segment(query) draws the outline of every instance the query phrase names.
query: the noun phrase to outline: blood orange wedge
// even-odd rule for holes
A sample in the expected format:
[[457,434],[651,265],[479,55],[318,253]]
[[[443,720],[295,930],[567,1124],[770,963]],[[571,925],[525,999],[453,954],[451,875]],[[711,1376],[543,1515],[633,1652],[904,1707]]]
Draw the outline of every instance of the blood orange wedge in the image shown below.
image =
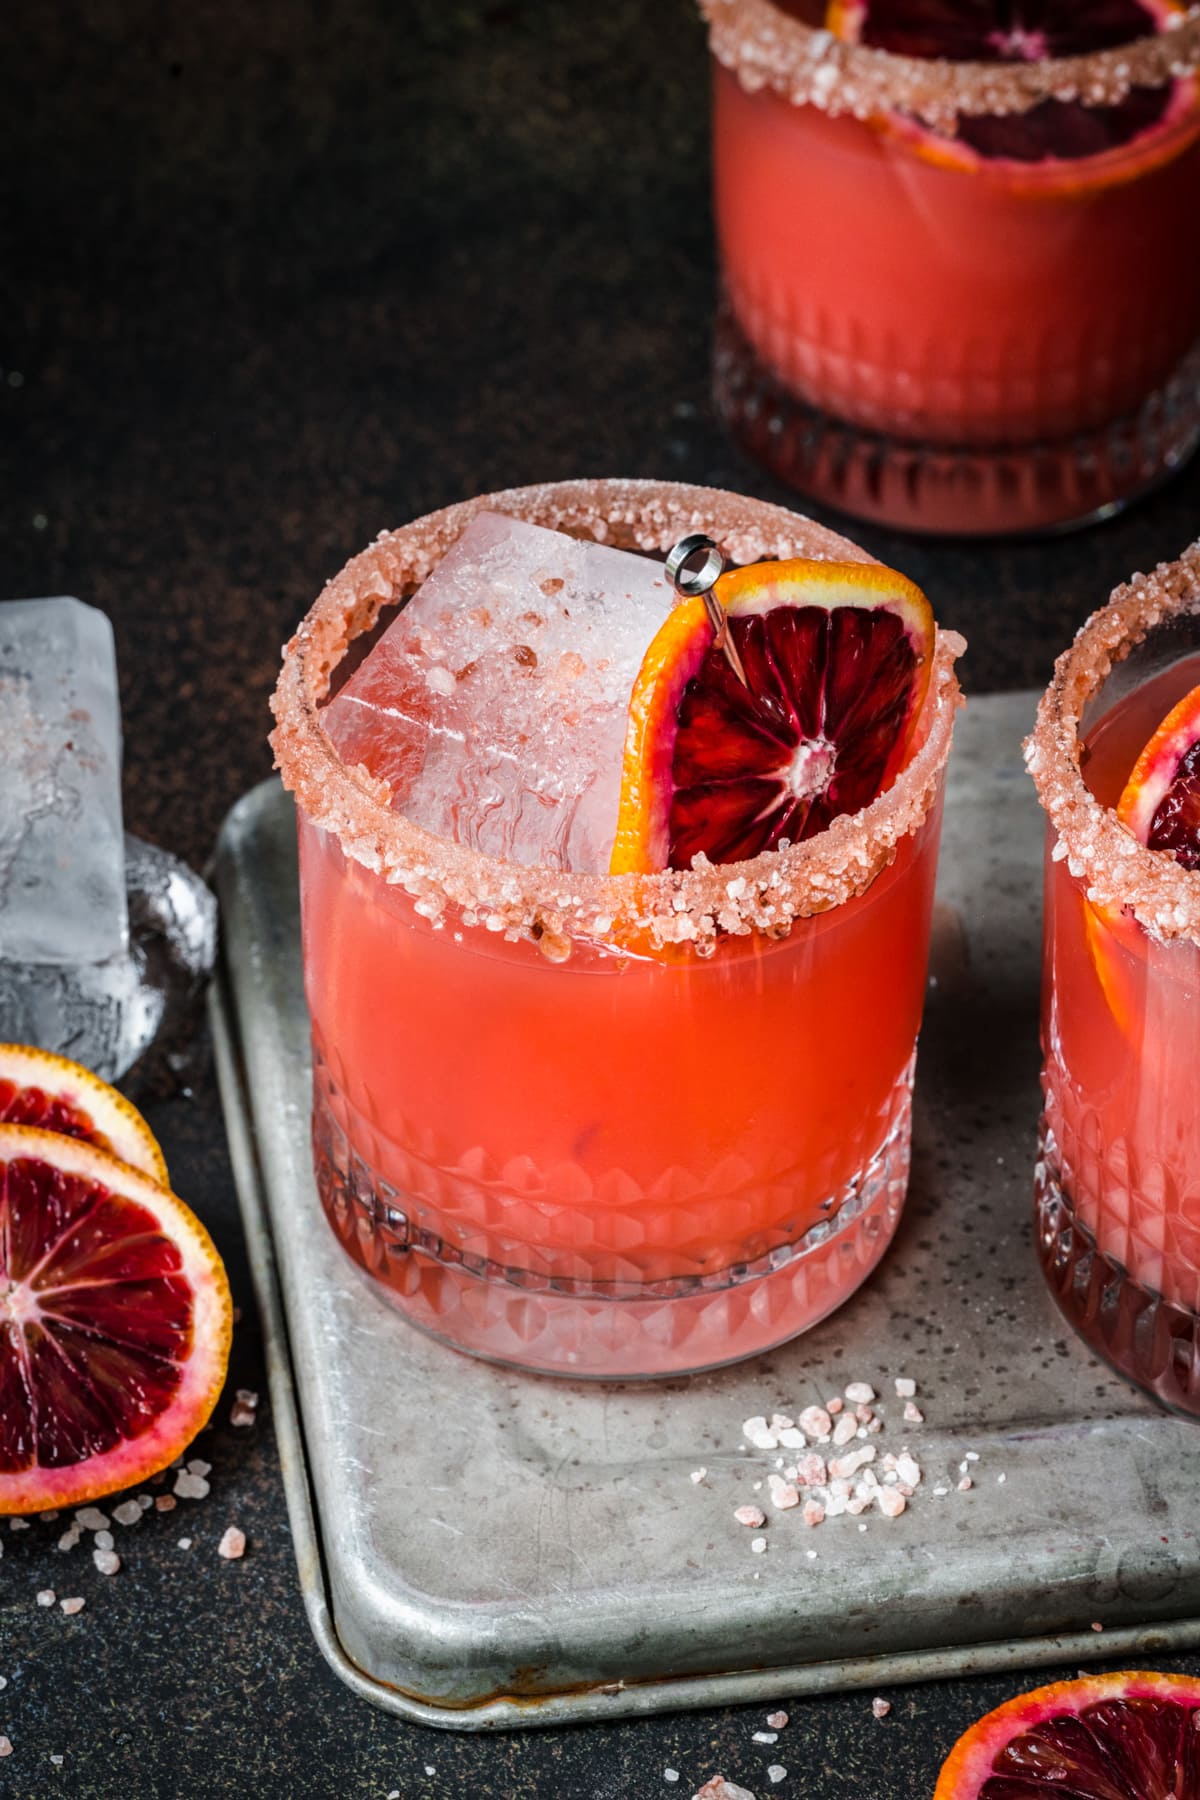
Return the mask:
[[[841,39],[905,56],[953,61],[1021,63],[1080,56],[1113,49],[1165,30],[1187,10],[1178,0],[1042,0],[830,0],[826,24]],[[1119,103],[1088,106],[1074,100],[1044,99],[1026,111],[1005,116],[959,116],[954,137],[945,138],[898,116],[892,122],[935,160],[967,167],[983,162],[1034,165],[1070,163],[1134,145],[1136,168],[1176,151],[1180,121],[1196,111],[1196,83],[1185,79],[1163,88],[1133,87]]]
[[718,647],[702,600],[686,600],[669,615],[646,653],[632,693],[612,873],[689,867],[700,853],[716,864],[738,861],[818,833],[838,815],[860,811],[890,782],[904,762],[927,690],[935,630],[930,604],[914,583],[882,565],[798,560],[750,565],[723,575],[714,588],[747,679],[744,686]]
[[32,1127],[0,1125],[0,1515],[73,1505],[146,1479],[172,1461],[207,1422],[225,1379],[233,1310],[224,1269],[204,1227],[170,1191],[89,1143]]
[[166,1185],[169,1179],[160,1147],[142,1116],[125,1097],[79,1064],[30,1046],[0,1043],[0,1123],[33,1126],[81,1139],[115,1156],[154,1181]]
[[1119,820],[1142,843],[1152,849],[1170,852],[1186,869],[1200,869],[1200,686],[1186,695],[1165,718],[1139,756],[1116,808]]
[[1200,1800],[1200,1678],[1165,1674],[1122,1672],[1062,1682],[1025,1693],[984,1716],[961,1737],[943,1765],[933,1800],[1080,1800]]

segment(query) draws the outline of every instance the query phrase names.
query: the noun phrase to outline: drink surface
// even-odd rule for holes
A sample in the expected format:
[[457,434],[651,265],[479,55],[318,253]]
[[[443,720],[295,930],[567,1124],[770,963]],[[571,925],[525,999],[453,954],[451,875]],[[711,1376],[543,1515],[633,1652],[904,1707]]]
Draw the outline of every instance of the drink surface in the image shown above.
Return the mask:
[[[1187,940],[1158,943],[1131,917],[1094,908],[1064,861],[1047,860],[1043,1032],[1047,1067],[1047,1114],[1062,1162],[1061,1177],[1078,1220],[1107,1256],[1144,1288],[1188,1312],[1200,1312],[1200,1110],[1196,1107],[1194,1073],[1200,1049],[1200,948]],[[1103,804],[1114,808],[1137,757],[1168,710],[1200,680],[1200,656],[1187,656],[1122,699],[1088,732],[1082,768],[1088,787]],[[1130,1341],[1106,1348],[1139,1380],[1149,1379]],[[1060,1300],[1070,1312],[1070,1297],[1060,1291]]]

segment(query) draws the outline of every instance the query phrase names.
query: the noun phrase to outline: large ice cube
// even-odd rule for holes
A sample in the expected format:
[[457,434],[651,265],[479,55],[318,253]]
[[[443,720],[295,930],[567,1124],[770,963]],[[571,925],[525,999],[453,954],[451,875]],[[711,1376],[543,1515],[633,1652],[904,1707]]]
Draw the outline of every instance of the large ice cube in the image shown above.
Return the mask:
[[660,563],[496,514],[481,513],[474,520],[326,709],[324,722],[343,759],[391,782],[393,805],[425,828],[487,853],[523,863],[602,873],[607,868],[614,839],[629,696],[645,650],[675,601]]
[[0,603],[0,940],[0,1036],[72,1056],[108,1080],[124,1075],[153,1046],[181,1040],[192,1001],[212,965],[216,938],[216,903],[200,879],[167,853],[123,835],[120,789],[120,722],[112,626],[103,614],[70,597]]
[[99,960],[121,952],[128,940],[120,786],[120,725],[115,653],[111,625],[104,614],[70,597],[0,603],[0,856],[0,956],[13,960],[66,964]]

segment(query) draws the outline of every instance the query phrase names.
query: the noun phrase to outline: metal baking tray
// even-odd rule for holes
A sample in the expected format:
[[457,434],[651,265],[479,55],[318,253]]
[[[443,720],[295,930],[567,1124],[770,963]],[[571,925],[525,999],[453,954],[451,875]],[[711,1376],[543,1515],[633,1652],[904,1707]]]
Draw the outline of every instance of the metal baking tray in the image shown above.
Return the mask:
[[[1108,1373],[1070,1333],[1046,1293],[1030,1245],[1030,1193],[1038,1102],[1037,1016],[1042,820],[1018,752],[1034,706],[1028,694],[975,698],[960,721],[950,767],[932,977],[918,1069],[913,1177],[900,1233],[878,1272],[842,1311],[781,1351],[712,1375],[650,1383],[575,1384],[489,1367],[420,1336],[362,1282],[321,1217],[310,1169],[308,1036],[300,967],[293,810],[275,782],[256,787],[228,815],[215,858],[225,946],[213,1011],[222,1094],[268,1348],[271,1389],[300,1575],[311,1624],[325,1657],[348,1684],[378,1706],[434,1726],[506,1729],[1118,1655],[1132,1660],[1200,1645],[1200,1545],[1194,1528],[1200,1433]],[[910,1445],[925,1476],[900,1520],[842,1516],[809,1530],[794,1512],[771,1516],[765,1555],[731,1516],[774,1462],[742,1439],[743,1419],[820,1401],[854,1379],[870,1381],[889,1404],[884,1446]],[[900,1434],[894,1375],[913,1375],[926,1423]],[[956,1489],[966,1451],[976,1452],[970,1493]]]

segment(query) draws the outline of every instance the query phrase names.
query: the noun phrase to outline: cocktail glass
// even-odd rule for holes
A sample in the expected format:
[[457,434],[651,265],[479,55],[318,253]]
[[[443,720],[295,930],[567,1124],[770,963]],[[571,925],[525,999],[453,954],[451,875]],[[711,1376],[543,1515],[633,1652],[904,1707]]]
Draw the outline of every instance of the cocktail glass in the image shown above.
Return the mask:
[[959,691],[952,668],[962,640],[942,633],[915,754],[888,792],[819,836],[748,862],[648,875],[583,875],[501,861],[423,831],[385,803],[365,770],[344,767],[322,725],[322,704],[351,643],[415,588],[482,509],[658,556],[689,531],[711,532],[736,563],[799,555],[865,560],[856,547],[789,511],[705,488],[599,480],[512,490],[438,512],[381,538],[328,585],[288,647],[275,701],[278,766],[298,799],[304,968],[313,1035],[315,1168],[322,1205],[347,1252],[410,1322],[466,1351],[543,1371],[591,1376],[663,1375],[719,1365],[776,1345],[819,1321],[864,1281],[894,1234],[908,1178],[914,1048],[922,1010],[943,778]]
[[1200,1058],[1200,875],[1137,842],[1113,810],[1140,751],[1171,707],[1200,681],[1200,548],[1197,544],[1178,562],[1115,591],[1110,604],[1091,618],[1058,664],[1027,747],[1027,759],[1049,820],[1046,867],[1042,1023],[1044,1109],[1035,1186],[1037,1247],[1046,1277],[1062,1311],[1093,1350],[1168,1406],[1200,1415],[1200,1112],[1195,1084]]
[[[823,0],[702,0],[714,61],[714,199],[724,297],[717,339],[717,401],[734,434],[777,474],[807,494],[862,517],[921,531],[975,533],[1039,530],[1110,513],[1178,467],[1200,437],[1200,108],[1196,94],[1200,17],[1174,20],[1177,28],[1075,59],[976,63],[914,58],[838,41],[821,27]],[[1023,162],[1005,152],[1005,137],[1036,107],[1058,106],[1075,101],[1074,125],[1124,119],[1135,138],[1090,155]]]

